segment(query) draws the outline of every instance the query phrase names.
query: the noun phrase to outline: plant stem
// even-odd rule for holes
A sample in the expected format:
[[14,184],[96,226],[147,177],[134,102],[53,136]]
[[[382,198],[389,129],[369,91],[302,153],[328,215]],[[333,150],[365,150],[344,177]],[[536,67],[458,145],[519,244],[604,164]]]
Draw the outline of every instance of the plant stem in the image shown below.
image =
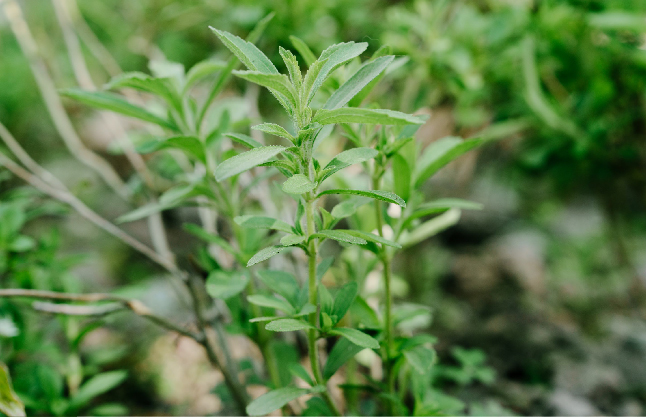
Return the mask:
[[[392,359],[393,337],[392,306],[392,293],[391,289],[392,273],[391,261],[390,256],[386,248],[382,246],[380,253],[380,258],[383,265],[384,273],[385,301],[385,334],[386,342],[384,364],[385,362],[386,379],[388,386],[388,393],[395,394],[395,379],[393,373]],[[375,200],[375,210],[378,232],[381,237],[384,237],[383,229],[384,223],[381,203]],[[373,189],[378,190],[380,186],[380,181],[381,175],[375,175],[373,178]],[[395,415],[393,406],[391,409],[391,415]]]

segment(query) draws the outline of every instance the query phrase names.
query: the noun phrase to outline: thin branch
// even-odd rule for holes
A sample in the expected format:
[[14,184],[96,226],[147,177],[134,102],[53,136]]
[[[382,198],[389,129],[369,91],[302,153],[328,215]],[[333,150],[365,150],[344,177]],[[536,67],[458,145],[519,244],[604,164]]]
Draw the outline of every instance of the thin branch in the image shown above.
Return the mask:
[[76,132],[70,119],[65,110],[53,81],[44,62],[39,55],[36,42],[32,35],[16,0],[4,0],[2,3],[4,12],[20,47],[27,59],[48,111],[56,128],[68,149],[82,163],[96,171],[117,194],[124,198],[128,198],[128,191],[124,182],[108,162],[85,146]]
[[72,294],[49,291],[21,289],[0,289],[0,298],[9,298],[13,297],[32,298],[48,300],[56,300],[92,303],[108,301],[119,304],[118,309],[113,303],[106,306],[79,306],[48,303],[44,302],[34,303],[33,307],[38,310],[57,314],[74,315],[101,315],[124,309],[130,310],[137,315],[146,319],[162,327],[180,334],[195,340],[200,343],[203,343],[201,335],[196,334],[181,327],[162,317],[155,315],[145,304],[138,300],[125,298],[103,293]]
[[179,277],[184,277],[185,274],[180,271],[173,260],[165,258],[143,243],[136,239],[117,227],[112,223],[102,217],[87,206],[69,191],[65,188],[54,187],[14,162],[2,153],[0,153],[0,165],[4,166],[15,175],[22,179],[31,185],[54,198],[69,205],[85,218],[112,235],[146,256],[163,267],[168,271]]

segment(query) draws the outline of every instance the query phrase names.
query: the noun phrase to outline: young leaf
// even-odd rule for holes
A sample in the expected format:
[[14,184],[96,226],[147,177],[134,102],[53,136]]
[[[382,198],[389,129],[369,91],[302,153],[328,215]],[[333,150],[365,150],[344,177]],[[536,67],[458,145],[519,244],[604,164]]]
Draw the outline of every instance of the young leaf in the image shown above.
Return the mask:
[[361,238],[369,242],[378,243],[400,249],[402,246],[395,242],[384,238],[378,235],[357,230],[349,230],[345,231],[348,233],[359,238]]
[[347,339],[353,343],[364,348],[375,349],[379,349],[379,344],[377,340],[370,336],[358,330],[350,328],[336,328],[329,331],[329,333],[341,336]]
[[107,90],[122,88],[130,88],[156,95],[164,99],[175,108],[181,108],[181,103],[178,95],[167,78],[154,78],[147,74],[140,72],[126,72],[112,78],[103,88]]
[[263,249],[258,252],[248,261],[247,266],[248,267],[252,266],[256,264],[264,261],[282,252],[291,248],[290,246],[272,246]]
[[417,164],[414,177],[415,187],[418,187],[441,168],[458,157],[484,143],[482,139],[477,138],[465,140],[457,137],[446,137],[434,142],[425,149],[420,158]]
[[460,209],[454,208],[432,219],[427,221],[410,232],[404,232],[401,236],[400,241],[403,247],[407,247],[418,243],[445,230],[450,227],[458,223],[461,216],[461,212]]
[[174,131],[179,131],[174,123],[155,115],[140,107],[134,105],[115,94],[105,92],[93,91],[86,91],[79,89],[65,89],[60,92],[61,95],[68,97],[81,102],[95,108],[112,111],[118,113],[156,124],[167,129]]
[[186,76],[186,80],[183,91],[185,95],[189,88],[202,79],[226,67],[227,63],[222,61],[210,60],[205,60],[194,65],[188,72]]
[[293,305],[295,304],[300,288],[298,283],[293,275],[282,271],[266,270],[256,272],[260,279],[268,288],[282,296]]
[[249,279],[247,275],[239,273],[233,273],[217,270],[210,273],[205,284],[207,293],[213,298],[226,300],[242,292],[248,284]]
[[286,302],[280,299],[273,296],[270,296],[259,294],[248,295],[247,300],[251,303],[263,307],[273,308],[284,312],[291,315],[295,312],[292,306]]
[[96,375],[81,385],[77,392],[72,397],[70,401],[70,407],[77,409],[83,407],[96,397],[114,388],[122,383],[127,378],[127,371],[120,370],[101,373]]
[[319,282],[334,262],[335,258],[331,256],[322,259],[320,263],[317,265],[316,274],[316,278]]
[[20,399],[16,394],[13,389],[8,369],[4,363],[0,363],[0,411],[8,416],[23,417],[26,415],[24,406]]
[[340,219],[351,216],[356,212],[357,208],[370,202],[370,200],[366,198],[362,197],[355,197],[348,200],[342,202],[338,204],[332,209],[331,214],[335,219]]
[[345,230],[323,230],[311,235],[310,239],[317,238],[327,238],[343,242],[362,245],[368,242],[362,238],[354,236]]
[[308,67],[312,65],[316,61],[316,57],[307,45],[299,38],[290,34],[289,38],[291,42],[294,47],[299,53],[303,58]]
[[362,148],[355,148],[344,151],[339,154],[326,165],[323,171],[324,173],[319,181],[321,182],[340,170],[354,164],[363,162],[373,158],[378,155],[377,151],[371,148],[364,147]]
[[448,211],[449,209],[456,208],[464,210],[480,210],[484,207],[482,204],[466,200],[449,198],[446,198],[422,204],[408,217],[407,217],[402,226],[404,229],[412,220],[429,215],[436,214]]
[[330,194],[349,195],[355,195],[367,197],[387,202],[396,204],[402,207],[406,207],[405,201],[400,197],[392,192],[377,190],[365,191],[367,190],[358,190],[336,189],[331,190],[327,190],[319,193],[317,198],[326,195]]
[[264,132],[265,133],[285,138],[293,142],[297,139],[294,137],[286,130],[281,126],[271,123],[264,123],[259,125],[253,126],[252,129]]
[[300,89],[302,82],[302,73],[296,58],[292,52],[283,48],[279,46],[279,52],[288,70],[290,77],[290,79],[296,90]]
[[317,111],[312,121],[325,125],[329,124],[348,123],[378,124],[383,125],[396,125],[421,124],[424,122],[418,117],[397,111],[381,109],[351,108],[346,107],[332,110],[321,109]]
[[300,235],[295,235],[289,234],[291,235],[286,235],[281,238],[280,240],[280,244],[284,246],[291,246],[298,245],[302,243],[306,240],[306,236]]
[[292,375],[303,380],[305,382],[311,386],[316,385],[312,378],[304,367],[299,363],[293,363],[289,365],[289,370]]
[[256,71],[267,74],[279,74],[279,72],[270,60],[252,43],[244,40],[230,33],[210,27],[210,28],[233,54],[251,71]]
[[191,136],[175,136],[159,143],[157,148],[162,149],[174,148],[182,150],[193,158],[203,163],[207,162],[203,144],[197,137]]
[[427,348],[423,346],[418,346],[412,349],[404,351],[403,354],[407,361],[418,373],[423,375],[429,372],[436,359],[436,355],[434,350]]
[[336,90],[323,106],[324,109],[333,110],[344,106],[369,83],[382,72],[393,60],[395,56],[383,56],[365,64],[337,90]]
[[326,79],[335,69],[364,52],[368,45],[367,43],[359,43],[349,42],[331,46],[324,51],[319,58],[319,61],[327,60],[321,68],[316,77],[311,87],[307,93],[305,104],[309,104],[316,93]]
[[349,341],[348,339],[343,338],[338,340],[332,349],[323,369],[323,376],[326,381],[344,364],[358,353],[365,348]]
[[358,290],[358,286],[356,282],[349,282],[339,289],[334,298],[334,306],[332,311],[332,315],[337,317],[335,324],[339,322],[345,315],[352,304],[357,294]]
[[367,303],[361,296],[357,296],[354,301],[350,309],[352,315],[354,320],[357,320],[358,323],[366,328],[371,329],[381,329],[381,324],[377,315],[373,309]]
[[265,327],[266,330],[277,332],[282,332],[295,331],[309,329],[313,329],[314,327],[305,321],[293,319],[281,319],[269,322]]
[[268,74],[256,71],[232,71],[233,74],[239,77],[279,93],[286,97],[295,108],[296,105],[296,93],[288,77],[283,74]]
[[303,174],[296,174],[289,178],[283,183],[282,188],[283,191],[289,194],[294,194],[298,195],[306,193],[311,191],[316,187],[316,183],[312,182],[308,177]]
[[234,141],[238,143],[251,149],[262,147],[263,145],[248,135],[236,133],[226,133],[225,135]]
[[251,416],[262,416],[270,413],[284,406],[291,401],[309,393],[310,389],[306,389],[291,387],[284,387],[269,392],[252,401],[246,408],[246,412]]
[[234,218],[235,223],[243,227],[249,228],[260,229],[265,229],[278,230],[287,233],[294,234],[293,227],[287,223],[281,220],[263,216],[246,215],[244,216],[239,216]]
[[282,146],[266,146],[264,147],[255,148],[226,160],[219,164],[215,170],[215,177],[218,182],[235,175],[239,174],[263,163],[280,153],[286,148]]

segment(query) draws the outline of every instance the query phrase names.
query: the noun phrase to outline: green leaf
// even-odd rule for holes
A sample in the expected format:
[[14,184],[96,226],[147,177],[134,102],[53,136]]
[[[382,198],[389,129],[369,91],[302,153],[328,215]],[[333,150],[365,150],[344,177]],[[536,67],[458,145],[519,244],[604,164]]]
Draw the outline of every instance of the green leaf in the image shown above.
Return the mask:
[[339,154],[326,165],[323,171],[324,173],[321,178],[320,183],[338,171],[351,165],[369,160],[378,155],[378,152],[371,148],[363,147],[361,148],[355,148],[344,151]]
[[164,99],[170,104],[177,109],[181,109],[181,102],[177,91],[175,91],[168,78],[154,78],[147,74],[140,72],[126,72],[112,78],[103,88],[106,90],[121,88],[130,88],[156,95]]
[[296,90],[300,89],[302,82],[302,73],[300,67],[296,58],[292,52],[283,48],[279,46],[279,52],[288,70],[292,84],[295,86]]
[[317,238],[327,238],[343,242],[362,245],[368,242],[362,238],[354,236],[345,230],[322,230],[312,235],[311,234],[310,239]]
[[295,232],[292,226],[285,222],[281,220],[263,216],[246,215],[244,216],[239,216],[234,218],[235,223],[243,227],[257,229],[268,229],[277,230],[288,233],[294,234]]
[[325,274],[335,261],[335,258],[331,256],[322,259],[320,263],[317,265],[316,272],[316,277],[317,281],[320,281]]
[[295,331],[309,329],[314,329],[314,327],[305,321],[293,319],[281,319],[272,321],[265,326],[266,330],[277,332],[282,332]]
[[353,319],[362,325],[369,329],[381,329],[381,324],[377,315],[373,309],[367,303],[361,296],[357,296],[354,301],[350,309]]
[[335,324],[342,320],[345,315],[352,304],[358,292],[358,284],[355,282],[349,282],[339,289],[334,298],[334,306],[332,311],[332,315],[337,317]]
[[458,157],[484,143],[482,139],[477,138],[465,140],[457,137],[445,137],[430,144],[424,151],[418,161],[414,176],[415,187],[418,187],[440,169]]
[[311,386],[316,385],[314,381],[305,368],[299,363],[293,363],[289,365],[289,370],[292,375],[303,380],[305,382]]
[[423,375],[428,373],[434,364],[436,359],[436,355],[434,350],[427,348],[423,346],[418,346],[414,348],[409,350],[405,350],[403,354],[406,360],[418,373]]
[[332,349],[323,369],[323,376],[325,380],[327,380],[334,375],[339,368],[358,353],[365,348],[353,343],[347,339],[343,338],[338,340]]
[[210,59],[198,63],[193,66],[188,72],[186,76],[186,80],[183,91],[185,95],[189,88],[202,79],[222,69],[226,68],[227,63],[222,61],[210,60]]
[[4,363],[0,363],[0,411],[8,416],[12,416],[21,417],[26,416],[24,406],[20,399],[16,394],[13,389],[8,369]]
[[127,371],[121,370],[106,372],[96,375],[81,385],[75,395],[73,395],[70,401],[70,406],[76,409],[80,408],[88,404],[92,400],[98,396],[113,389],[125,381],[127,377]]
[[248,135],[236,133],[226,133],[225,135],[234,141],[238,143],[251,149],[258,148],[262,147],[263,145]]
[[464,210],[482,210],[483,204],[461,199],[445,198],[447,199],[440,199],[420,205],[404,222],[401,228],[405,228],[412,220],[429,215],[441,213],[448,211],[449,209],[456,208]]
[[264,147],[255,148],[228,159],[219,164],[215,170],[215,177],[218,182],[230,177],[246,171],[267,161],[283,151],[286,148],[282,146],[266,146]]
[[206,157],[203,144],[197,137],[191,136],[175,136],[161,142],[160,141],[157,147],[159,149],[166,149],[170,148],[179,149],[183,151],[195,159],[203,163],[206,163]]
[[355,236],[363,239],[369,242],[378,243],[400,249],[402,246],[395,242],[384,238],[378,235],[371,233],[351,229],[346,232]]
[[316,183],[312,182],[308,177],[303,174],[296,174],[289,178],[283,183],[282,188],[283,191],[289,194],[294,194],[298,195],[306,193],[311,191],[316,187]]
[[378,341],[372,337],[358,330],[350,328],[335,328],[328,333],[338,335],[344,337],[353,343],[357,345],[365,348],[374,349],[378,349],[379,345]]
[[342,202],[338,204],[332,209],[331,214],[335,219],[340,219],[351,216],[356,212],[357,208],[370,202],[372,200],[362,197],[356,197]]
[[292,246],[297,245],[302,243],[306,240],[306,236],[300,235],[293,235],[289,234],[291,235],[286,235],[281,238],[280,240],[280,244],[284,246]]
[[296,303],[300,287],[294,276],[286,272],[270,270],[263,270],[256,272],[260,279],[268,288],[282,296],[293,305]]
[[285,138],[293,142],[297,139],[291,135],[288,131],[281,126],[276,124],[270,123],[264,123],[259,125],[253,126],[252,129],[264,132],[265,133]]
[[355,74],[351,77],[337,90],[336,90],[323,106],[324,109],[333,110],[341,107],[345,105],[357,94],[376,77],[385,70],[388,65],[393,61],[394,56],[384,56],[367,63],[360,67]]
[[449,210],[442,214],[434,218],[423,223],[410,232],[404,232],[399,240],[404,247],[412,246],[428,238],[437,234],[458,223],[461,216],[461,212],[460,209],[455,208]]
[[230,33],[210,27],[210,28],[233,54],[251,71],[256,71],[267,74],[279,74],[279,72],[270,60],[252,43],[244,40]]
[[319,62],[326,61],[318,73],[310,89],[306,92],[306,96],[305,104],[309,104],[316,93],[326,79],[335,69],[364,52],[368,45],[367,43],[359,43],[349,42],[334,45],[326,49],[321,55],[318,60]]
[[317,111],[312,121],[324,125],[330,124],[349,123],[377,124],[384,125],[396,125],[421,124],[424,122],[418,117],[397,111],[381,109],[351,108],[346,107],[332,110],[321,109]]
[[406,207],[406,203],[402,198],[397,195],[389,191],[373,190],[369,191],[361,190],[333,189],[324,191],[318,194],[317,198],[326,195],[330,194],[347,195],[354,195],[372,198],[390,203],[396,204],[402,207]]
[[195,236],[209,243],[217,245],[229,253],[233,255],[237,255],[237,251],[224,239],[219,236],[211,234],[199,226],[194,224],[186,223],[183,226],[184,229]]
[[272,246],[263,249],[258,252],[248,261],[247,266],[248,267],[252,266],[256,264],[264,261],[286,250],[291,249],[291,246]]
[[262,416],[270,413],[282,407],[291,401],[309,393],[310,389],[306,389],[291,387],[284,387],[266,393],[250,403],[246,408],[246,412],[251,416]]
[[295,108],[296,105],[296,93],[288,77],[283,74],[269,74],[256,71],[233,71],[232,73],[237,76],[244,79],[279,93],[286,97]]
[[249,281],[249,277],[247,275],[237,272],[228,272],[217,270],[210,273],[205,284],[207,293],[213,298],[225,300],[241,293],[246,287]]
[[125,100],[118,95],[106,92],[92,91],[86,91],[79,89],[66,89],[61,91],[60,94],[78,101],[95,108],[112,111],[118,113],[156,124],[169,130],[178,131],[174,123],[155,115],[140,107],[134,105]]
[[400,155],[396,154],[392,158],[392,168],[394,183],[394,190],[396,194],[400,196],[407,202],[410,196],[412,175],[411,177],[411,171],[408,163],[405,158]]
[[148,217],[153,214],[157,213],[161,211],[169,209],[173,207],[172,205],[164,205],[157,203],[151,203],[138,208],[119,217],[114,221],[119,224],[122,223],[126,223],[142,219]]
[[260,294],[255,294],[247,297],[247,300],[251,303],[263,307],[273,308],[284,312],[288,314],[293,314],[294,310],[292,306],[286,302],[280,299],[273,296],[269,296]]
[[289,38],[291,42],[294,47],[299,53],[303,58],[308,67],[312,65],[316,61],[316,57],[307,45],[299,38],[290,34]]
[[32,237],[24,235],[18,235],[8,246],[9,251],[16,252],[24,252],[30,250],[36,246],[36,241]]

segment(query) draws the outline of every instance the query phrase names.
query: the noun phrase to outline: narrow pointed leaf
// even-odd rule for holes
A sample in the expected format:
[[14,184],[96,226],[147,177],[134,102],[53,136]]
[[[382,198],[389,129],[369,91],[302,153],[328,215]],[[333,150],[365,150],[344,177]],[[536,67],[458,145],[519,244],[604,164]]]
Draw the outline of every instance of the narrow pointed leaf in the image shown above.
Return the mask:
[[292,306],[285,301],[276,297],[260,294],[255,294],[247,297],[247,300],[251,303],[262,307],[273,308],[284,312],[288,314],[293,314],[294,310]]
[[293,319],[281,319],[272,321],[265,326],[266,330],[277,332],[282,332],[295,331],[309,329],[313,329],[314,327],[305,321]]
[[256,71],[233,71],[232,73],[238,77],[275,91],[288,98],[288,99],[295,106],[295,91],[288,77],[283,74],[268,74]]
[[397,111],[382,109],[377,109],[355,108],[344,107],[331,110],[322,109],[318,110],[312,121],[323,125],[343,123],[358,123],[369,124],[392,125],[423,124],[423,121],[418,117]]
[[342,242],[362,245],[368,242],[362,238],[353,235],[344,230],[322,230],[312,235],[311,235],[310,239],[315,238],[327,238]]
[[126,72],[112,78],[103,88],[107,90],[122,88],[130,88],[156,95],[166,100],[172,105],[176,107],[180,105],[180,101],[178,93],[174,89],[168,78],[155,78],[147,74],[140,72]]
[[243,227],[249,228],[260,229],[268,229],[277,230],[292,234],[294,233],[293,227],[287,223],[281,220],[269,217],[263,216],[246,215],[244,216],[239,216],[234,218],[235,223]]
[[412,220],[429,215],[442,213],[448,211],[449,209],[456,208],[464,210],[481,210],[484,206],[480,203],[459,199],[447,198],[445,199],[440,199],[420,205],[403,223],[403,227],[407,226]]
[[251,416],[262,416],[270,413],[284,406],[291,401],[309,393],[310,389],[305,389],[293,387],[284,387],[269,392],[252,401],[246,408],[246,412]]
[[331,194],[348,195],[354,195],[372,198],[390,203],[396,204],[402,207],[406,207],[406,203],[402,198],[395,194],[391,192],[378,190],[366,191],[368,190],[358,190],[336,189],[324,191],[318,194],[318,197],[325,195]]
[[175,136],[159,143],[158,148],[161,149],[175,148],[183,151],[193,158],[204,163],[206,162],[206,157],[203,144],[197,137],[191,136]]
[[412,173],[409,165],[405,158],[398,154],[397,154],[392,157],[392,168],[394,183],[394,190],[396,194],[402,197],[406,202],[409,199],[411,191]]
[[461,216],[461,209],[453,208],[434,218],[423,223],[410,232],[406,232],[402,234],[400,241],[404,247],[412,246],[424,240],[437,234],[458,223]]
[[24,406],[20,399],[14,391],[8,369],[4,363],[0,363],[0,412],[1,412],[8,416],[22,417],[26,415]]
[[210,27],[211,29],[232,53],[251,71],[258,71],[267,74],[278,74],[279,72],[270,60],[252,43],[244,40],[230,33]]
[[341,336],[347,339],[351,342],[355,344],[364,348],[375,349],[379,349],[379,342],[372,337],[358,330],[350,328],[334,328],[329,333]]
[[340,170],[354,164],[363,162],[373,158],[378,155],[378,151],[371,148],[364,147],[362,148],[355,148],[344,151],[339,154],[326,165],[324,169],[325,173],[320,180],[321,182]]
[[260,279],[268,288],[282,296],[291,303],[294,304],[299,293],[300,287],[293,275],[282,271],[268,270],[262,270],[257,272]]
[[64,96],[74,99],[97,109],[108,110],[145,121],[153,123],[170,130],[176,131],[178,130],[174,123],[155,115],[140,107],[132,104],[115,94],[105,92],[93,91],[86,91],[79,89],[66,89],[59,92]]
[[350,42],[346,43],[338,44],[329,48],[321,54],[320,60],[328,59],[319,72],[311,88],[307,97],[306,103],[309,103],[323,83],[327,78],[335,69],[364,52],[368,45],[367,43],[359,43]]
[[418,346],[414,348],[409,350],[405,350],[403,354],[406,360],[419,374],[423,375],[429,372],[436,360],[436,355],[434,350],[427,348],[423,346]]
[[227,133],[224,135],[228,137],[232,140],[238,143],[251,149],[263,147],[263,145],[248,135],[236,133]]
[[219,165],[215,170],[215,176],[217,181],[221,181],[232,176],[239,174],[263,163],[267,161],[283,151],[286,148],[282,146],[266,146],[264,147],[255,148],[226,160]]
[[305,382],[311,386],[315,386],[315,383],[310,375],[304,367],[299,363],[293,363],[289,365],[289,370],[292,375],[303,380]]
[[249,267],[266,260],[282,252],[291,248],[292,247],[286,246],[272,246],[261,250],[258,252],[248,261],[247,266]]
[[295,194],[297,195],[306,193],[313,190],[316,186],[316,183],[312,182],[308,177],[303,174],[296,174],[289,178],[283,183],[282,188],[283,191],[289,194]]
[[348,339],[342,338],[333,347],[323,369],[323,376],[325,380],[327,380],[334,375],[339,368],[358,353],[365,348],[349,341]]
[[335,295],[334,300],[334,304],[332,314],[337,317],[335,324],[342,320],[352,304],[358,292],[358,286],[356,282],[349,282],[339,289]]
[[285,138],[293,142],[296,140],[287,130],[280,126],[276,124],[270,123],[264,123],[259,125],[253,126],[252,129],[264,132],[265,133]]
[[440,169],[463,154],[479,146],[485,142],[479,138],[464,140],[457,137],[446,137],[434,142],[425,149],[418,162],[415,172],[415,187],[419,187],[423,183]]
[[333,110],[344,106],[357,94],[376,77],[385,70],[388,65],[392,62],[395,56],[383,56],[365,64],[337,90],[332,94],[323,107],[324,109]]
[[306,240],[306,236],[300,235],[294,235],[290,234],[290,235],[283,236],[280,240],[280,244],[284,246],[291,246],[298,245],[302,243]]
[[316,57],[307,45],[299,38],[290,34],[289,38],[292,44],[302,57],[307,65],[310,66],[316,61]]
[[210,273],[208,277],[205,285],[207,293],[213,298],[225,300],[241,293],[246,287],[249,281],[249,279],[247,275],[240,273],[229,273],[219,270],[217,270]]
[[397,248],[402,248],[401,245],[393,241],[384,238],[378,235],[371,233],[361,231],[357,230],[347,230],[346,232],[355,236],[366,240],[367,241]]
[[209,76],[220,70],[226,68],[227,63],[223,61],[210,60],[206,60],[198,63],[193,66],[188,72],[186,76],[186,81],[184,87],[184,92],[185,92],[196,83],[204,78]]

